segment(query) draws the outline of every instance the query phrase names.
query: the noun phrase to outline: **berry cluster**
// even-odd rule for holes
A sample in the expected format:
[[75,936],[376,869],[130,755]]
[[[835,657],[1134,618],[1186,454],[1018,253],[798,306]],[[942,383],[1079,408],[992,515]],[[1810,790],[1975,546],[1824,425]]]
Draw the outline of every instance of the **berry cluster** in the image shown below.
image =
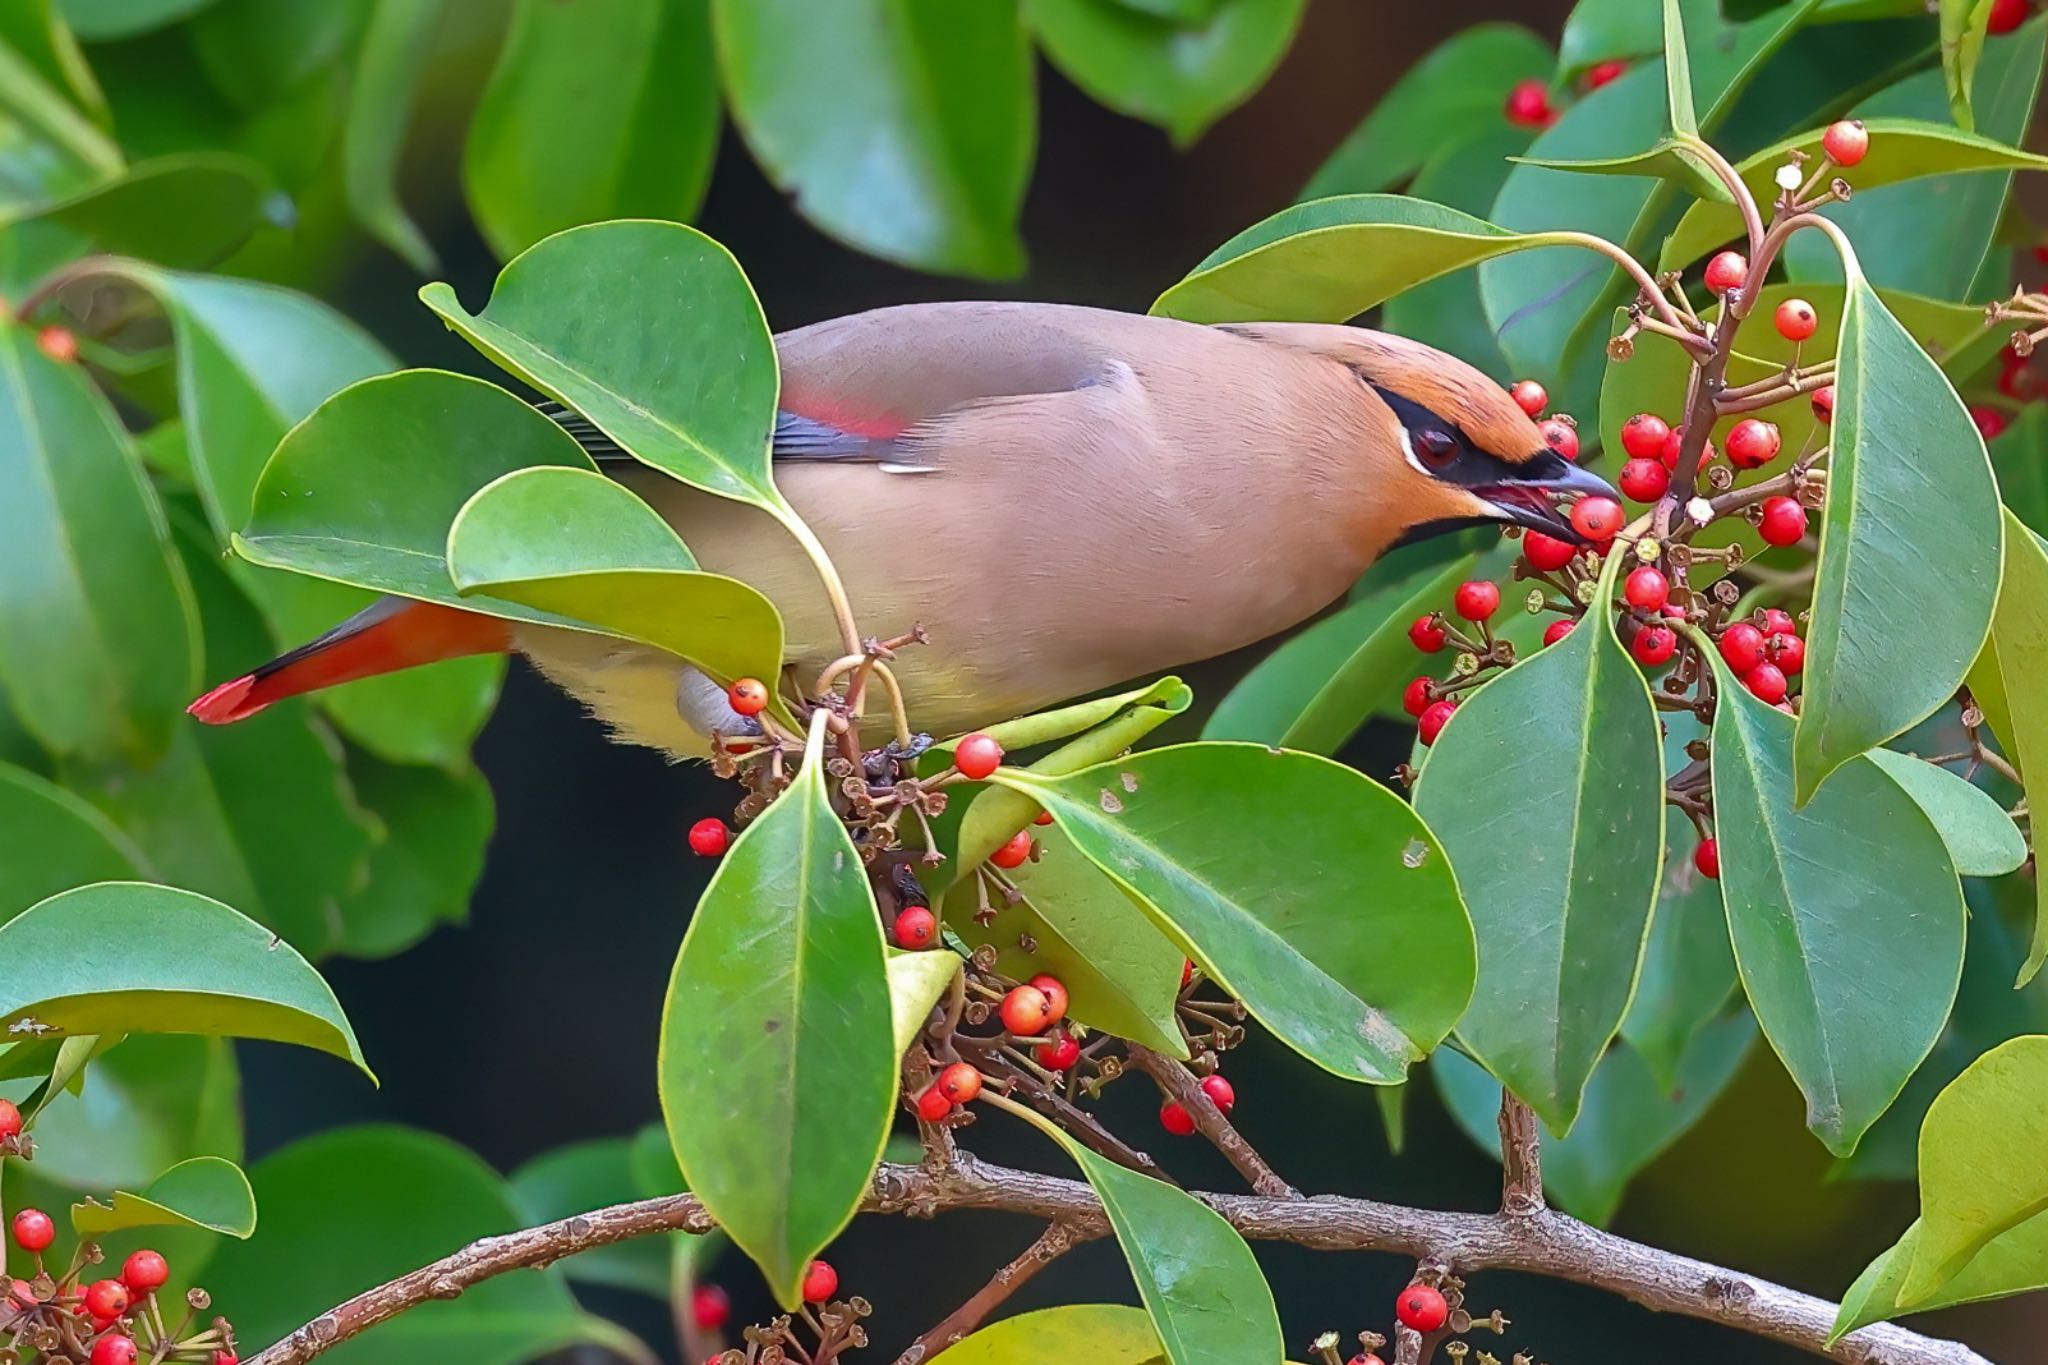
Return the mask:
[[[862,1322],[872,1311],[871,1305],[860,1297],[837,1301],[841,1278],[829,1261],[812,1260],[799,1287],[805,1310],[799,1315],[780,1315],[764,1325],[743,1328],[744,1348],[715,1350],[703,1365],[766,1365],[770,1362],[808,1362],[812,1365],[829,1365],[848,1352],[869,1344]],[[725,1291],[715,1285],[699,1285],[691,1292],[689,1324],[715,1341],[731,1319],[731,1302]]]
[[[1563,111],[1553,102],[1553,92],[1546,82],[1538,78],[1530,78],[1518,82],[1510,89],[1503,104],[1503,114],[1512,126],[1541,131],[1555,124]],[[1580,81],[1580,92],[1588,93],[1614,81],[1626,72],[1629,64],[1620,59],[1609,59],[1595,64],[1586,71]]]
[[206,1292],[196,1287],[185,1294],[186,1312],[174,1328],[157,1296],[170,1279],[170,1266],[161,1254],[144,1248],[127,1256],[118,1275],[86,1281],[86,1270],[101,1263],[102,1254],[96,1243],[82,1243],[62,1274],[52,1274],[42,1259],[57,1237],[54,1221],[41,1209],[25,1208],[16,1213],[10,1225],[14,1243],[35,1258],[36,1275],[25,1279],[0,1276],[0,1341],[5,1341],[7,1360],[25,1348],[27,1361],[76,1362],[80,1365],[136,1365],[137,1361],[239,1365],[232,1330],[223,1318],[195,1326],[195,1318],[211,1305]]

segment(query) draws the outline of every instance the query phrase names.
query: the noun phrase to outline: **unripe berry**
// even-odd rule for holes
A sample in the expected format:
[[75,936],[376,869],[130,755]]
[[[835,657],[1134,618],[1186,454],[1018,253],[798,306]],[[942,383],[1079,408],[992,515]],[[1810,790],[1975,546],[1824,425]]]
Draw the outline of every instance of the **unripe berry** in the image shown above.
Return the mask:
[[1552,645],[1570,634],[1576,623],[1568,618],[1552,622],[1545,630],[1541,641],[1545,647]]
[[36,341],[39,350],[51,360],[61,364],[72,364],[78,359],[79,349],[76,335],[67,328],[53,325],[44,327],[37,332]]
[[953,1107],[952,1101],[935,1086],[927,1088],[917,1099],[916,1104],[918,1116],[927,1123],[939,1123],[951,1114]]
[[1842,167],[1853,167],[1863,159],[1869,147],[1869,134],[1861,120],[1839,120],[1827,127],[1822,139],[1822,149],[1829,158]]
[[806,1302],[815,1304],[829,1301],[836,1293],[839,1286],[839,1278],[835,1269],[825,1260],[813,1260],[802,1282],[802,1296]]
[[1763,614],[1762,632],[1767,636],[1777,634],[1797,634],[1797,621],[1788,613],[1776,608],[1766,608]]
[[954,759],[956,769],[971,780],[982,780],[989,776],[1000,766],[1004,756],[1004,749],[991,735],[976,731],[962,738],[955,746]]
[[1033,848],[1033,840],[1027,828],[1018,831],[1003,845],[990,855],[989,861],[999,868],[1012,870],[1027,861]]
[[1511,88],[1504,105],[1504,112],[1508,121],[1517,126],[1533,128],[1546,128],[1558,117],[1550,102],[1548,88],[1541,79],[1530,78],[1519,82]]
[[950,1064],[938,1073],[934,1088],[953,1103],[963,1105],[971,1102],[979,1096],[984,1082],[976,1067],[964,1062]]
[[736,680],[728,690],[728,703],[732,710],[743,716],[755,716],[766,708],[769,697],[768,690],[760,680],[748,677]]
[[1677,635],[1668,627],[1658,625],[1641,627],[1637,632],[1630,644],[1631,652],[1638,662],[1647,667],[1659,666],[1667,662],[1674,656],[1677,646]]
[[1531,379],[1523,379],[1510,386],[1509,392],[1512,399],[1526,414],[1533,418],[1538,416],[1548,404],[1548,393],[1541,384]]
[[1058,1023],[1066,1016],[1069,1002],[1068,993],[1063,983],[1056,976],[1041,973],[1030,978],[1027,984],[1041,992],[1046,998],[1050,1012],[1049,1023]]
[[730,832],[723,822],[715,818],[708,817],[693,823],[688,832],[688,842],[692,852],[701,857],[719,857],[728,848],[730,841]]
[[718,1331],[730,1320],[730,1302],[728,1294],[718,1285],[703,1284],[693,1288],[691,1299],[691,1313],[694,1324],[702,1331]]
[[1760,509],[1759,533],[1766,543],[1775,546],[1788,546],[1798,543],[1805,535],[1808,523],[1807,512],[1795,497],[1777,496],[1765,500]]
[[54,1222],[47,1213],[35,1208],[24,1208],[17,1213],[13,1220],[12,1227],[14,1239],[23,1250],[32,1253],[39,1253],[51,1246],[55,1236]]
[[23,1127],[23,1119],[17,1106],[13,1102],[0,1098],[0,1141],[19,1135]]
[[1741,253],[1731,250],[1725,250],[1718,253],[1709,260],[1704,273],[1704,283],[1710,292],[1717,295],[1724,295],[1742,288],[1747,278],[1748,262]]
[[1577,552],[1576,547],[1567,541],[1532,530],[1523,537],[1523,548],[1524,554],[1531,566],[1538,571],[1551,572],[1564,567]]
[[1624,515],[1618,502],[1603,495],[1593,495],[1580,499],[1571,509],[1570,520],[1573,528],[1589,541],[1600,544],[1611,541],[1625,523]]
[[1720,868],[1717,843],[1712,837],[1703,840],[1696,846],[1693,858],[1694,865],[1698,872],[1711,879],[1718,879]]
[[1201,1088],[1221,1113],[1227,1114],[1234,1108],[1235,1100],[1234,1088],[1228,1080],[1219,1074],[1213,1074],[1201,1080]]
[[1081,1050],[1078,1041],[1069,1034],[1062,1033],[1035,1048],[1034,1056],[1040,1066],[1052,1071],[1064,1071],[1073,1067],[1079,1059]]
[[1430,687],[1433,680],[1428,676],[1414,678],[1404,691],[1403,698],[1404,711],[1411,716],[1419,717],[1431,704]]
[[1619,487],[1625,496],[1640,503],[1652,503],[1663,497],[1669,486],[1669,472],[1660,460],[1655,458],[1631,458],[1621,468],[1618,478]]
[[1671,433],[1671,427],[1660,417],[1650,412],[1640,412],[1627,419],[1621,427],[1620,435],[1625,453],[1632,458],[1653,458],[1661,455],[1665,443]]
[[1159,1123],[1169,1133],[1176,1136],[1188,1136],[1196,1131],[1196,1123],[1189,1111],[1176,1101],[1167,1100],[1159,1110]]
[[926,906],[910,906],[898,914],[893,926],[893,936],[898,948],[913,951],[929,948],[938,939],[938,926],[936,918]]
[[1653,566],[1644,565],[1629,573],[1624,585],[1624,597],[1629,604],[1645,611],[1659,611],[1669,599],[1669,584],[1665,575]]
[[1780,431],[1775,424],[1756,418],[1747,418],[1737,423],[1728,434],[1725,445],[1730,461],[1741,469],[1756,469],[1766,464],[1779,453],[1782,443]]
[[165,1258],[153,1250],[141,1249],[130,1254],[123,1263],[121,1279],[131,1293],[138,1296],[151,1293],[169,1280],[169,1271]]
[[1835,402],[1835,385],[1829,384],[1816,389],[1811,396],[1810,403],[1813,412],[1817,419],[1824,424],[1831,424]]
[[1719,649],[1724,660],[1733,671],[1740,675],[1745,675],[1764,661],[1765,636],[1754,626],[1745,622],[1730,625],[1720,638]]
[[1618,59],[1611,59],[1598,63],[1589,69],[1584,78],[1585,88],[1589,92],[1612,82],[1626,72],[1629,63]]
[[1408,631],[1409,638],[1416,648],[1424,653],[1433,654],[1441,651],[1447,642],[1447,635],[1442,625],[1431,614],[1417,618]]
[[1998,408],[1980,404],[1969,407],[1969,413],[1981,436],[1987,442],[1995,439],[2005,431],[2009,424],[2007,413]]
[[1401,1324],[1419,1333],[1434,1332],[1443,1326],[1449,1315],[1448,1305],[1442,1293],[1431,1286],[1416,1284],[1404,1289],[1396,1301],[1396,1315]]
[[1766,650],[1769,661],[1787,676],[1795,676],[1803,671],[1805,645],[1798,636],[1786,632],[1768,636]]
[[1478,622],[1488,619],[1498,609],[1500,602],[1500,592],[1497,584],[1490,581],[1475,580],[1463,583],[1456,589],[1453,601],[1454,608],[1459,616],[1469,621]]
[[1423,712],[1419,719],[1418,730],[1421,741],[1425,746],[1432,745],[1452,716],[1457,704],[1455,700],[1447,699],[1436,702]]
[[1795,342],[1801,342],[1811,337],[1817,329],[1818,323],[1817,315],[1812,305],[1804,299],[1793,298],[1782,301],[1775,312],[1774,321],[1780,336]]
[[1570,423],[1554,417],[1539,424],[1539,433],[1547,446],[1566,461],[1576,461],[1580,453],[1581,445],[1576,427]]
[[90,1365],[134,1365],[138,1354],[136,1343],[128,1336],[115,1334],[103,1337],[94,1344],[90,1354]]
[[1009,991],[1001,1003],[999,1012],[1002,1023],[1010,1033],[1021,1036],[1035,1036],[1043,1032],[1053,1021],[1051,1006],[1043,992],[1030,985],[1020,985]]
[[96,1281],[85,1291],[83,1305],[87,1312],[97,1319],[116,1319],[128,1310],[130,1300],[128,1289],[117,1279],[108,1278]]
[[1767,703],[1776,704],[1785,698],[1788,688],[1787,678],[1780,668],[1770,662],[1763,662],[1751,669],[1743,678],[1744,685],[1752,694]]

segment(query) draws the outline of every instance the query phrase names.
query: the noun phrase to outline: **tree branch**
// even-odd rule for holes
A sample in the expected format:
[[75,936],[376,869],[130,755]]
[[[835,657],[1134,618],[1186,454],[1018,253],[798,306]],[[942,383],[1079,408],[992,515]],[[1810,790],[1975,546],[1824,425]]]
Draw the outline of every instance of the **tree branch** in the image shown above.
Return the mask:
[[1070,1222],[1055,1221],[1019,1256],[997,1272],[985,1286],[903,1352],[894,1365],[916,1365],[942,1352],[976,1329],[988,1315],[1036,1273],[1076,1245],[1100,1235],[1099,1230],[1080,1229]]
[[[1924,1336],[1890,1324],[1872,1325],[1826,1348],[1837,1305],[1738,1272],[1616,1237],[1550,1210],[1517,1217],[1429,1211],[1345,1197],[1277,1198],[1253,1195],[1199,1195],[1246,1237],[1332,1251],[1378,1250],[1430,1258],[1462,1275],[1489,1269],[1521,1270],[1600,1288],[1656,1311],[1674,1312],[1767,1338],[1849,1365],[1993,1365],[1965,1345]],[[303,1365],[334,1346],[427,1300],[453,1298],[485,1279],[644,1235],[710,1232],[714,1223],[695,1197],[685,1194],[619,1205],[526,1230],[480,1240],[455,1254],[356,1296],[295,1331],[251,1359],[247,1365]],[[963,1152],[957,1167],[943,1172],[887,1163],[878,1170],[863,1209],[869,1213],[927,1217],[960,1208],[1007,1211],[1065,1223],[1078,1235],[1102,1235],[1110,1229],[1094,1191],[1084,1182],[991,1165]]]
[[1133,1042],[1128,1045],[1128,1057],[1189,1113],[1197,1128],[1242,1174],[1258,1194],[1274,1197],[1300,1197],[1297,1193],[1234,1128],[1188,1068],[1176,1060]]
[[1504,1089],[1498,1117],[1503,1173],[1501,1214],[1507,1217],[1522,1217],[1543,1213],[1546,1208],[1542,1179],[1540,1146],[1541,1136],[1539,1121],[1529,1107]]

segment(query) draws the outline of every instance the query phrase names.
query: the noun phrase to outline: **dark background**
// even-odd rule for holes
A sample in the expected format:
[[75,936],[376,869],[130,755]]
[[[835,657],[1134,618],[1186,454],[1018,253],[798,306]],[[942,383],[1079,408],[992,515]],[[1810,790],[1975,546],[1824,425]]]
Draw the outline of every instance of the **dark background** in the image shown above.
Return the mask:
[[[680,836],[692,819],[730,810],[731,792],[700,769],[669,767],[653,752],[613,746],[581,711],[517,663],[477,753],[498,797],[498,829],[469,921],[388,962],[329,964],[328,974],[384,1080],[380,1091],[306,1053],[254,1045],[244,1048],[252,1159],[306,1132],[365,1118],[410,1122],[459,1139],[505,1170],[564,1142],[628,1133],[659,1118],[654,1083],[657,1021],[672,958],[710,867],[688,855]],[[1431,5],[1317,0],[1289,57],[1260,94],[1182,154],[1156,129],[1110,114],[1042,66],[1040,147],[1024,225],[1032,263],[1024,279],[997,285],[912,274],[847,250],[810,228],[767,183],[730,132],[700,225],[737,253],[778,330],[890,302],[982,296],[1047,299],[1140,310],[1220,240],[1289,202],[1324,156],[1414,61],[1453,31],[1486,18],[1513,18],[1554,36],[1569,0],[1459,0]],[[1908,1188],[1826,1183],[1827,1155],[1803,1130],[1800,1099],[1764,1048],[1712,1115],[1636,1182],[1615,1230],[1834,1297],[1913,1217]],[[1426,1082],[1410,1087],[1407,1154],[1390,1156],[1370,1092],[1336,1082],[1256,1035],[1230,1063],[1243,1131],[1298,1188],[1474,1211],[1494,1206],[1498,1170],[1452,1126]],[[1011,1216],[955,1214],[934,1223],[862,1218],[830,1250],[846,1289],[876,1302],[868,1360],[886,1361],[1031,1241],[1037,1227]],[[1495,1349],[1557,1362],[1792,1362],[1807,1356],[1688,1320],[1657,1317],[1597,1291],[1495,1272],[1476,1281],[1471,1307],[1504,1309],[1515,1325]],[[1294,1355],[1320,1330],[1388,1329],[1392,1297],[1412,1267],[1396,1256],[1324,1254],[1260,1245]],[[417,282],[390,256],[369,254],[332,295],[411,363],[489,371],[412,300]],[[418,206],[465,301],[484,298],[497,268],[460,209],[451,144],[426,138],[409,168],[408,202]],[[1240,1189],[1234,1173],[1206,1147],[1157,1132],[1150,1089],[1137,1082],[1112,1091],[1107,1116],[1194,1185]],[[1113,1243],[1095,1243],[1059,1262],[1012,1300],[1017,1309],[1069,1301],[1136,1300]],[[2024,1300],[1934,1322],[2006,1361],[2040,1360],[2048,1313]],[[1044,1141],[997,1117],[968,1130],[968,1145],[996,1161],[1059,1169]],[[751,1267],[730,1253],[715,1271],[746,1321],[773,1311]],[[1382,778],[1407,751],[1407,736],[1389,727],[1365,734],[1348,758]],[[604,1298],[598,1303],[668,1350],[666,1315],[646,1300]],[[1256,651],[1191,672],[1211,704]]]

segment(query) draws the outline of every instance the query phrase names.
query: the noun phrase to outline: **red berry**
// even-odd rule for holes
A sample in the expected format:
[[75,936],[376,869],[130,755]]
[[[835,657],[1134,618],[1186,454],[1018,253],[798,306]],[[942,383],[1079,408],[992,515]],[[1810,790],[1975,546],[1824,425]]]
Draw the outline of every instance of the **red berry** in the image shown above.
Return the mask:
[[1575,425],[1558,418],[1544,420],[1539,426],[1539,434],[1550,449],[1567,461],[1576,461],[1580,452],[1580,439]]
[[1159,1111],[1159,1120],[1163,1128],[1169,1133],[1176,1136],[1188,1136],[1196,1131],[1196,1123],[1189,1111],[1176,1101],[1169,1100],[1164,1103]]
[[1775,546],[1788,546],[1798,543],[1807,532],[1808,518],[1804,508],[1794,497],[1776,496],[1765,500],[1761,507],[1760,536],[1766,543]]
[[1625,523],[1624,515],[1618,502],[1603,495],[1592,495],[1580,499],[1572,508],[1570,518],[1573,528],[1590,542],[1604,543],[1612,540]]
[[922,1120],[928,1123],[938,1123],[952,1113],[953,1102],[934,1085],[923,1092],[916,1101],[917,1112]]
[[138,1354],[135,1342],[125,1335],[111,1334],[103,1337],[94,1344],[90,1356],[90,1365],[134,1365]]
[[1616,59],[1611,59],[1597,64],[1590,68],[1584,77],[1585,87],[1589,92],[1611,82],[1624,74],[1628,67],[1628,62]]
[[1430,654],[1440,652],[1447,642],[1447,635],[1441,623],[1431,614],[1417,618],[1408,631],[1409,638],[1419,651]]
[[731,834],[723,822],[715,818],[708,817],[693,823],[688,832],[688,842],[692,852],[701,857],[719,857],[729,846]]
[[1219,1074],[1213,1074],[1201,1080],[1201,1088],[1221,1113],[1227,1114],[1233,1109],[1235,1102],[1234,1088],[1228,1080]]
[[239,1355],[231,1349],[217,1349],[214,1355],[213,1365],[239,1365]]
[[0,1141],[16,1136],[23,1130],[23,1119],[17,1106],[13,1102],[0,1098]]
[[2030,7],[2026,0],[1992,0],[1987,25],[1987,32],[1992,35],[2002,35],[2017,29],[2028,18]]
[[1028,984],[1046,997],[1050,1011],[1050,1023],[1058,1023],[1065,1017],[1069,1002],[1067,990],[1057,977],[1042,973],[1029,979]]
[[1034,1055],[1039,1065],[1051,1071],[1064,1071],[1073,1067],[1079,1059],[1081,1050],[1078,1041],[1069,1034],[1062,1033],[1035,1048]]
[[1641,503],[1652,503],[1663,497],[1669,486],[1669,472],[1658,458],[1631,458],[1621,468],[1618,479],[1620,489],[1628,498]]
[[1524,554],[1532,567],[1538,571],[1549,572],[1565,567],[1577,552],[1576,547],[1569,542],[1532,530],[1525,535],[1523,541]]
[[1842,167],[1852,167],[1860,162],[1867,153],[1870,140],[1867,129],[1861,120],[1840,120],[1830,125],[1823,134],[1822,149],[1829,158]]
[[1425,676],[1414,678],[1404,691],[1403,698],[1404,710],[1411,716],[1419,717],[1431,704],[1430,687],[1433,680]]
[[1433,1332],[1442,1327],[1449,1316],[1448,1306],[1443,1294],[1432,1286],[1417,1284],[1406,1288],[1397,1299],[1396,1308],[1397,1317],[1402,1325],[1421,1333]]
[[[1667,471],[1675,471],[1680,458],[1684,436],[1684,428],[1674,428],[1667,438],[1660,453],[1662,463]],[[1699,463],[1703,467],[1715,457],[1715,447],[1710,439],[1703,447]]]
[[153,1292],[168,1281],[169,1271],[165,1258],[153,1250],[141,1249],[130,1254],[123,1263],[121,1279],[130,1292],[138,1296]]
[[1547,647],[1556,643],[1570,634],[1576,623],[1568,618],[1552,622],[1545,630],[1542,639],[1543,644]]
[[1633,458],[1651,458],[1661,455],[1665,443],[1671,433],[1671,428],[1660,416],[1647,412],[1640,412],[1627,419],[1621,427],[1620,436],[1626,454]]
[[937,940],[939,932],[936,918],[926,906],[909,906],[898,914],[893,925],[893,938],[899,948],[913,951],[927,949]]
[[1669,598],[1669,584],[1665,575],[1655,567],[1644,565],[1631,572],[1624,583],[1624,597],[1629,604],[1645,611],[1659,611]]
[[1455,700],[1447,699],[1436,702],[1423,712],[1419,719],[1418,728],[1421,741],[1425,746],[1432,745],[1452,716],[1457,704]]
[[1191,959],[1184,959],[1184,962],[1180,986],[1182,990],[1186,990],[1192,981],[1195,969]]
[[963,1105],[971,1102],[979,1096],[983,1082],[981,1075],[975,1067],[965,1062],[950,1064],[939,1073],[934,1087],[951,1102]]
[[1557,116],[1550,102],[1548,88],[1541,79],[1531,78],[1517,83],[1510,91],[1505,102],[1504,111],[1509,122],[1517,126],[1536,128],[1548,127]]
[[1817,419],[1824,424],[1831,423],[1835,405],[1835,385],[1829,384],[1816,389],[1811,396],[1810,401],[1812,410]]
[[1509,390],[1512,400],[1528,415],[1533,418],[1539,415],[1548,404],[1548,393],[1541,384],[1531,379],[1524,379],[1513,384]]
[[1766,608],[1763,614],[1762,632],[1766,635],[1797,633],[1797,623],[1790,614],[1776,608]]
[[1804,643],[1798,636],[1788,633],[1772,634],[1767,641],[1766,650],[1769,661],[1777,666],[1782,673],[1788,676],[1795,676],[1803,671]]
[[1631,642],[1631,652],[1638,662],[1647,667],[1654,667],[1666,663],[1674,656],[1677,646],[1677,635],[1669,627],[1656,625],[1641,627]]
[[2004,432],[2009,424],[2009,418],[2003,410],[1986,405],[1974,405],[1969,408],[1969,413],[1981,436],[1987,442],[1995,439]]
[[1739,469],[1754,469],[1763,466],[1779,453],[1782,443],[1780,431],[1775,424],[1755,418],[1747,418],[1737,423],[1727,435],[1725,446],[1730,459]]
[[1711,293],[1722,295],[1741,289],[1747,278],[1748,262],[1741,253],[1731,250],[1725,250],[1710,258],[1704,273],[1704,283]]
[[1718,879],[1720,868],[1717,843],[1712,837],[1703,840],[1696,846],[1693,858],[1695,868],[1703,875],[1711,879]]
[[1050,826],[1055,822],[1051,811],[1042,809],[1034,819],[1033,824],[1039,826]]
[[1764,661],[1765,636],[1756,627],[1747,623],[1739,623],[1729,626],[1720,638],[1719,649],[1727,665],[1739,675],[1745,675]]
[[1796,342],[1801,342],[1811,337],[1817,329],[1818,323],[1817,315],[1812,305],[1804,299],[1792,298],[1781,302],[1775,312],[1774,319],[1777,330],[1784,338]]
[[980,731],[961,738],[955,746],[954,759],[956,769],[971,780],[982,780],[989,776],[1001,765],[1004,755],[1003,747],[992,737]]
[[1497,584],[1490,581],[1477,580],[1464,582],[1455,590],[1453,606],[1458,615],[1469,621],[1478,622],[1486,620],[1498,609],[1500,602],[1500,592]]
[[999,1012],[1003,1025],[1009,1032],[1021,1036],[1037,1036],[1053,1023],[1051,1005],[1042,991],[1031,985],[1020,985],[1009,991],[1002,1001]]
[[1023,864],[1030,856],[1034,842],[1027,828],[1018,831],[1003,845],[989,856],[989,861],[999,868],[1013,869]]
[[78,359],[79,349],[76,335],[64,327],[52,325],[44,327],[38,331],[36,338],[37,345],[44,355],[53,361],[63,364],[73,363]]
[[129,1291],[119,1280],[110,1278],[96,1281],[85,1291],[83,1302],[86,1311],[96,1318],[115,1319],[127,1311],[130,1301]]
[[1750,670],[1743,678],[1744,685],[1755,696],[1767,703],[1776,704],[1785,698],[1788,688],[1787,676],[1777,665],[1763,661]]
[[839,1278],[835,1269],[825,1260],[813,1260],[802,1282],[802,1297],[809,1303],[822,1303],[831,1299],[839,1288]]
[[47,1213],[35,1208],[24,1208],[17,1213],[11,1225],[15,1242],[24,1250],[31,1253],[40,1253],[51,1245],[55,1236],[54,1222]]
[[731,1305],[728,1294],[718,1285],[704,1284],[694,1287],[691,1298],[691,1313],[694,1324],[702,1331],[717,1331],[730,1320]]
[[732,710],[743,716],[755,716],[766,708],[769,697],[767,689],[760,680],[746,676],[734,682],[728,690],[728,703]]

